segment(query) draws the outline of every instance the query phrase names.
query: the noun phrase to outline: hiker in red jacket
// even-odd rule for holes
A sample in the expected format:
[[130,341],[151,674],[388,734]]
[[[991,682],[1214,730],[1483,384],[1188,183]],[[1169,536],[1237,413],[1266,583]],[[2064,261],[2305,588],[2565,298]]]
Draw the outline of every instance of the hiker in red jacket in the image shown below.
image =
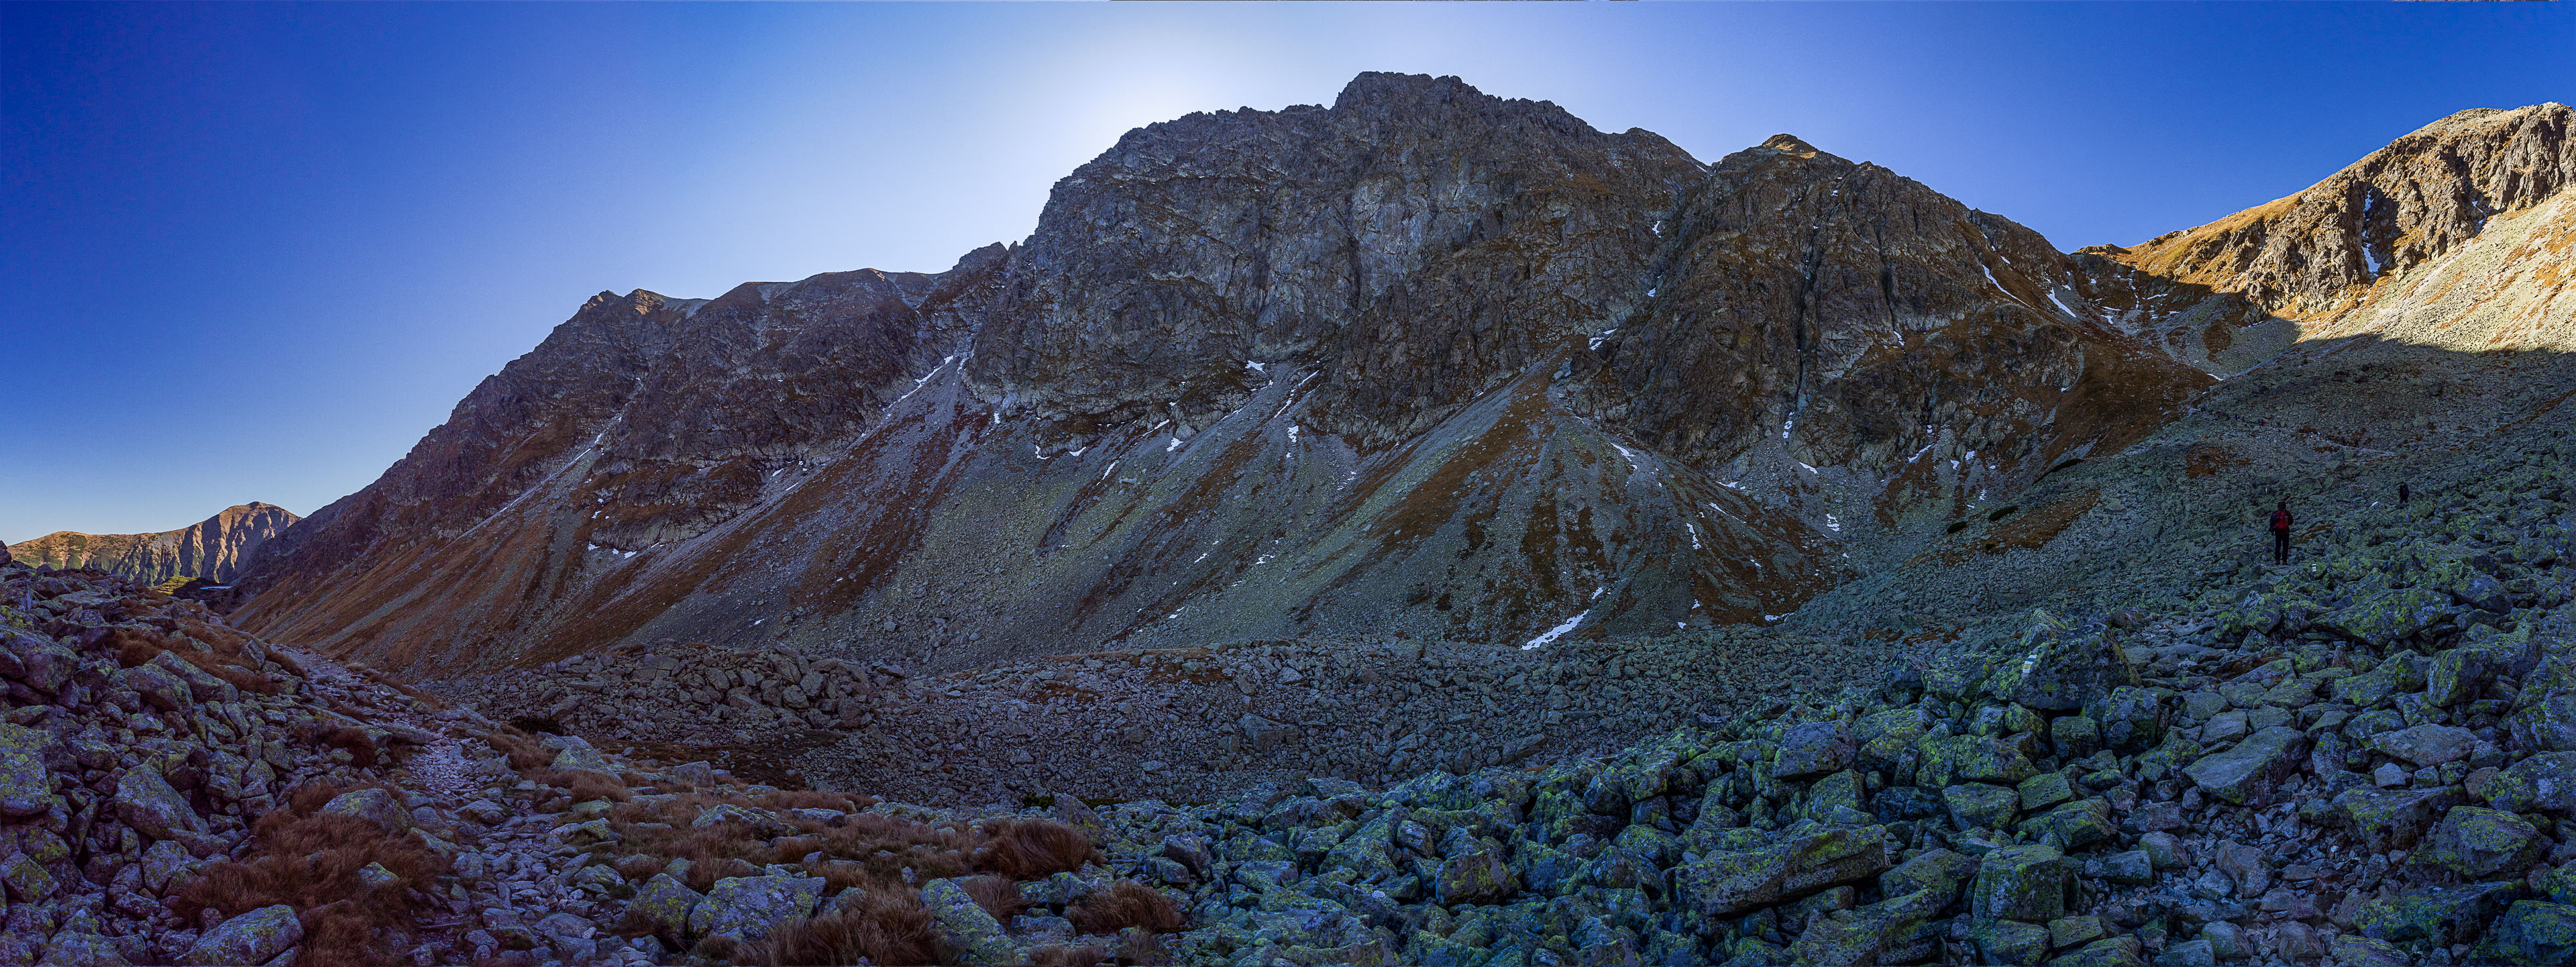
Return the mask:
[[2293,521],[2285,500],[2279,502],[2276,508],[2269,517],[2269,528],[2274,540],[2275,564],[2286,564]]

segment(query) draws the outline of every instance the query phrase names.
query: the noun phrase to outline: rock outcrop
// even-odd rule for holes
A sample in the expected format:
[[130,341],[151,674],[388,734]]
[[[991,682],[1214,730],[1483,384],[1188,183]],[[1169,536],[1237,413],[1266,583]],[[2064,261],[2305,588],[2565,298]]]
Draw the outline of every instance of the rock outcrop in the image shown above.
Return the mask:
[[97,568],[150,585],[178,577],[200,578],[222,585],[236,580],[261,547],[302,519],[278,506],[257,502],[234,506],[189,527],[149,534],[97,535],[63,531],[8,546],[9,553],[27,564],[67,569]]
[[477,671],[663,638],[798,649],[944,670],[1042,654],[1230,640],[1404,635],[1533,643],[1771,620],[1848,577],[1901,527],[1954,516],[1988,490],[2017,488],[2063,460],[2125,446],[2208,379],[2065,303],[2070,263],[2034,234],[1893,175],[1782,140],[1707,169],[1651,133],[1599,133],[1552,104],[1490,98],[1455,80],[1368,74],[1331,106],[1197,115],[1140,130],[1060,183],[1029,241],[979,252],[937,277],[863,272],[745,286],[713,302],[605,295],[484,386],[379,482],[317,514],[262,556],[241,621],[261,633],[393,666]]

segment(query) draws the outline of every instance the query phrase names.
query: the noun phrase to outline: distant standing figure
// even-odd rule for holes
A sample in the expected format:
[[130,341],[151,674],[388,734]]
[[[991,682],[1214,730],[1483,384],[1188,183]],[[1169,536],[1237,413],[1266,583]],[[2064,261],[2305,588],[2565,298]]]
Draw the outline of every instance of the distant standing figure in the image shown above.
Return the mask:
[[2401,482],[2397,489],[2397,503],[2402,506],[2406,504],[2410,497],[2410,490],[2409,485],[2405,482]]
[[2286,499],[2279,502],[2276,508],[2269,517],[2269,527],[2274,539],[2275,564],[2286,564],[2293,519],[2287,508]]

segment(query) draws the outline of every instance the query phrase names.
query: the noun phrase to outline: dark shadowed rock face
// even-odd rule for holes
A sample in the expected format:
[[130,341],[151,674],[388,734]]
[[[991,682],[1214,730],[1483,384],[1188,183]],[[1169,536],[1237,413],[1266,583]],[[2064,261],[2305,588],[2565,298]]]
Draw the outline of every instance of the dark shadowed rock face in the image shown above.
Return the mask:
[[229,508],[195,525],[170,531],[142,534],[97,535],[63,531],[10,546],[0,557],[0,565],[15,557],[20,563],[61,569],[94,568],[149,584],[180,576],[202,577],[217,583],[232,582],[242,571],[247,561],[264,544],[301,519],[275,505],[255,502]]

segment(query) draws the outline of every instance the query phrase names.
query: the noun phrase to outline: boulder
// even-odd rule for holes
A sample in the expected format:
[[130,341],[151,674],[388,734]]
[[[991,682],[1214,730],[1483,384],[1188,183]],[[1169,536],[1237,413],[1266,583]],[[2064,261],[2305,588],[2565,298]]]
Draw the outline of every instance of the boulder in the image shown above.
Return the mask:
[[301,942],[304,936],[302,926],[292,906],[281,904],[249,911],[226,920],[200,937],[181,958],[181,963],[193,967],[217,967],[264,964]]
[[2475,940],[2481,929],[2521,895],[2524,886],[2517,882],[2424,887],[2364,903],[2353,917],[2353,928],[2363,936],[2396,944],[2434,946]]
[[2576,906],[2522,899],[2514,903],[2489,931],[2487,937],[2472,953],[2470,963],[2536,967],[2576,963]]
[[1991,919],[2007,919],[2043,923],[2066,915],[2068,894],[2074,882],[2075,865],[2056,847],[2041,845],[2008,847],[1991,851],[1982,859],[1969,896],[1974,916]]
[[543,741],[548,746],[559,750],[550,767],[557,770],[585,770],[613,773],[615,768],[598,750],[585,740],[577,736],[546,736]]
[[2140,685],[2136,670],[2112,633],[2071,634],[2063,623],[2040,612],[2022,639],[2022,672],[2008,699],[2029,709],[2064,712],[2079,710],[2107,695],[2112,689]]
[[2484,789],[2487,799],[2495,808],[2512,812],[2545,811],[2560,813],[2576,812],[2576,752],[2547,752],[2530,756],[2504,769],[2489,780]]
[[1807,779],[1844,770],[1853,765],[1856,749],[1852,734],[1840,721],[1807,722],[1790,728],[1782,735],[1773,769],[1774,778],[1786,781]]
[[2539,858],[2548,839],[2529,821],[2518,814],[2483,808],[2463,806],[2448,810],[2424,844],[2409,857],[2413,863],[2444,868],[2471,880],[2521,873]]
[[1885,827],[1830,828],[1765,848],[1707,853],[1676,868],[1672,875],[1681,906],[1705,916],[1723,916],[1828,887],[1875,877],[1887,868]]
[[1493,904],[1507,901],[1519,889],[1518,878],[1511,866],[1493,850],[1480,850],[1449,858],[1437,865],[1434,888],[1437,901],[1446,907],[1463,904]]
[[2183,771],[2208,794],[2239,806],[2268,806],[2279,782],[2295,772],[2308,743],[2304,733],[2282,725],[2263,729],[2227,750],[2201,758]]
[[657,873],[642,886],[628,905],[628,912],[652,927],[657,935],[676,943],[688,934],[692,915],[705,896],[689,888],[682,881],[667,873]]
[[396,833],[408,831],[412,824],[399,799],[387,790],[379,788],[363,788],[340,794],[329,801],[317,812],[323,814],[345,816],[372,822]]
[[2464,728],[2429,724],[2378,734],[2369,741],[2370,748],[2420,767],[2438,765],[2468,757],[2478,741],[2475,734]]
[[172,788],[154,767],[139,766],[128,770],[119,780],[113,805],[117,814],[128,826],[154,839],[188,839],[204,833],[203,821],[195,813],[186,798]]
[[1962,831],[1977,829],[2001,830],[2008,829],[2016,817],[2020,798],[2016,790],[2010,787],[1980,783],[1966,783],[1947,787],[1942,792],[1944,803],[1954,824]]
[[731,824],[754,836],[768,839],[794,832],[790,825],[767,811],[739,806],[729,803],[720,803],[703,809],[691,823],[692,829],[702,829],[723,824]]
[[2462,801],[2463,796],[2458,787],[2445,786],[2431,789],[2352,789],[2339,794],[2331,801],[2327,815],[2351,829],[2373,853],[2412,847],[2424,832],[2445,812]]
[[822,877],[762,876],[718,879],[689,916],[690,932],[699,936],[724,935],[748,942],[765,936],[776,924],[811,916],[826,882]]
[[53,776],[44,761],[44,755],[55,739],[50,733],[0,721],[0,813],[13,817],[24,817],[44,814],[61,801],[53,794]]
[[944,943],[958,963],[970,965],[997,965],[1015,963],[1018,958],[1017,950],[999,922],[973,900],[963,887],[953,879],[930,880],[921,890],[922,899],[934,922],[944,935]]

